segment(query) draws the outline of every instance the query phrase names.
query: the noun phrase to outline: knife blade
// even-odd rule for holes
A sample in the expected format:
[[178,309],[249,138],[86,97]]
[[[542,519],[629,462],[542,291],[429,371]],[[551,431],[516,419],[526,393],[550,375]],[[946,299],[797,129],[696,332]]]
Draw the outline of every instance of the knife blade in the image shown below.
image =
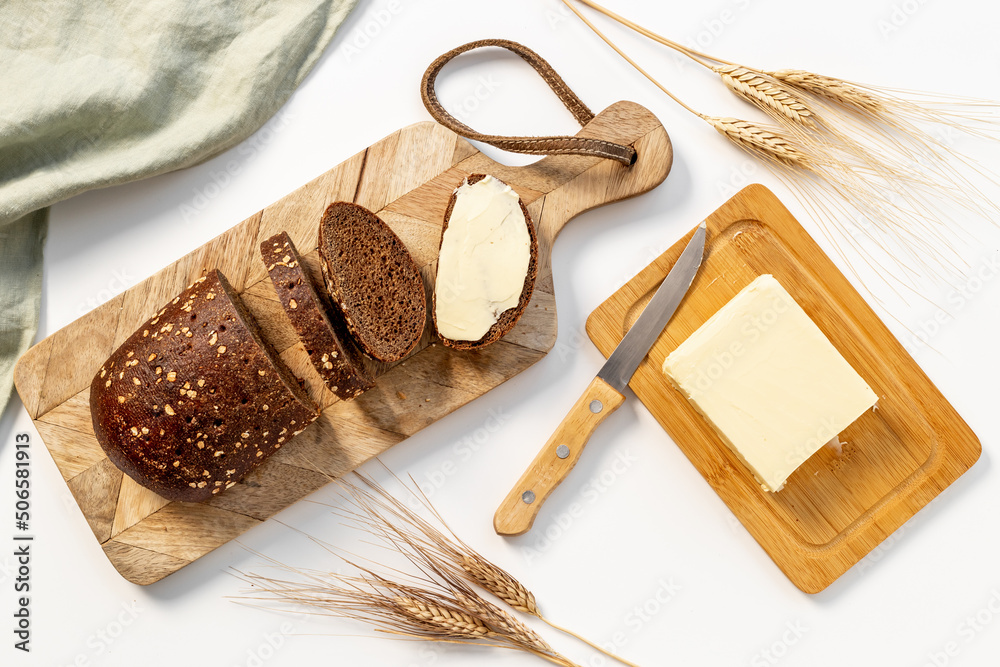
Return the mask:
[[494,530],[501,535],[521,535],[529,530],[546,498],[564,480],[576,463],[584,447],[597,426],[624,402],[623,390],[679,306],[694,280],[703,260],[706,243],[706,224],[704,220],[694,232],[692,237],[648,304],[580,398],[575,403],[537,456],[500,505],[494,516]]

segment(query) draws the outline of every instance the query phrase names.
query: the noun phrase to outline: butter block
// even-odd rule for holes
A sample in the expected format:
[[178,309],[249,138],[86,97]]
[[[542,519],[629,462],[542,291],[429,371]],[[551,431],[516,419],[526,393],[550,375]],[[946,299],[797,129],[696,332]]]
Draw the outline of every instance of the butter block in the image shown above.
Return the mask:
[[774,277],[763,274],[742,290],[669,355],[661,368],[674,385],[688,398],[750,470],[765,491],[779,491],[793,471],[876,403],[878,397]]

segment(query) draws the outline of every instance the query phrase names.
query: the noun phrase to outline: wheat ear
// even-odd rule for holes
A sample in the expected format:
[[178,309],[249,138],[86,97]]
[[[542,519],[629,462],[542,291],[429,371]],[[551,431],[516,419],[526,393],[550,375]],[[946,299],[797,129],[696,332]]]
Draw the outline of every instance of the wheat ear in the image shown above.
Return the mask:
[[776,80],[809,93],[829,100],[842,106],[874,116],[881,114],[885,108],[884,102],[874,95],[859,87],[837,78],[812,73],[807,71],[794,69],[784,69],[766,73]]
[[731,91],[780,120],[812,128],[816,127],[815,113],[803,99],[795,94],[792,89],[761,72],[737,65],[718,65],[711,69],[720,76],[723,82]]
[[396,596],[390,599],[403,616],[409,617],[413,622],[424,625],[436,632],[446,635],[474,639],[499,636],[494,632],[481,620],[456,608],[435,604],[414,597]]
[[542,614],[535,600],[535,596],[509,573],[481,557],[463,556],[462,566],[469,579],[514,609],[534,616],[551,627],[575,638],[621,663],[631,667],[639,667],[636,664],[608,651],[599,645],[572,631],[551,621]]
[[533,594],[509,573],[480,557],[463,555],[461,559],[461,565],[466,574],[475,582],[512,608],[520,612],[538,616],[539,609]]
[[364,567],[359,567],[360,577],[295,569],[269,558],[272,564],[302,577],[303,581],[292,581],[255,574],[241,574],[242,578],[253,586],[254,595],[245,595],[246,599],[284,602],[312,607],[321,613],[371,623],[379,631],[403,638],[521,650],[563,667],[580,667],[553,649],[536,633],[499,606],[484,599],[467,586],[421,577],[422,584],[399,583]]
[[812,159],[793,139],[781,134],[774,129],[766,128],[757,124],[735,118],[700,115],[700,117],[733,143],[751,154],[779,163],[784,166],[803,168],[812,172],[814,165]]
[[463,568],[471,580],[514,609],[534,616],[551,627],[573,637],[621,663],[630,667],[639,667],[636,664],[608,651],[599,645],[565,627],[556,624],[542,615],[531,592],[504,570],[483,559],[466,557],[463,561]]
[[[542,615],[534,594],[508,572],[484,557],[455,534],[412,479],[410,491],[416,499],[435,518],[436,524],[418,515],[406,504],[391,495],[370,477],[356,473],[360,486],[340,479],[341,486],[359,510],[341,512],[356,524],[405,554],[420,569],[446,581],[452,589],[461,589],[464,583],[477,586],[488,592],[515,611],[532,615],[552,627],[579,640],[615,660],[630,667],[639,667],[580,635],[550,621]],[[540,638],[513,617],[506,620],[496,619],[499,625],[514,623],[510,628],[512,633]]]
[[[529,649],[535,650],[545,653],[555,653],[551,646],[538,634],[511,614],[497,606],[491,604],[491,624],[502,632],[517,638],[518,643]],[[464,594],[459,592],[455,598],[467,606],[470,606]],[[475,599],[482,600],[475,595],[471,600],[471,607],[475,605]]]
[[504,610],[472,593],[459,588],[450,591],[456,604],[443,603],[432,597],[426,597],[416,588],[413,593],[392,597],[386,608],[422,631],[414,633],[404,630],[387,630],[390,632],[416,638],[440,640],[449,638],[461,643],[478,643],[521,650],[563,667],[581,667],[557,652],[536,633]]

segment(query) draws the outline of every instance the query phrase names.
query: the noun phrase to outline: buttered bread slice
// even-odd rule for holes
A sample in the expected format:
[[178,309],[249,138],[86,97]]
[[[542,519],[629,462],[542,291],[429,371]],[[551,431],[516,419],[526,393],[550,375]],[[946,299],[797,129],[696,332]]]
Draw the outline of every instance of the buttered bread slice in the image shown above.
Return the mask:
[[524,204],[510,186],[490,175],[472,174],[455,190],[446,213],[439,253],[434,293],[433,320],[436,332],[444,345],[458,349],[477,349],[497,341],[514,327],[530,301],[537,273],[538,244],[533,223]]

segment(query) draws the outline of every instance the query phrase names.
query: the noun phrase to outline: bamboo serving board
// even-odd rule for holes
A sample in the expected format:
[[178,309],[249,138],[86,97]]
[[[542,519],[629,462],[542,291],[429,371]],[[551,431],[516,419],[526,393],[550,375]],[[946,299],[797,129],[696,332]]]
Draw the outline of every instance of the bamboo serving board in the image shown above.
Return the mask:
[[[646,192],[665,180],[673,159],[670,141],[658,119],[640,105],[620,101],[599,114],[578,134],[636,146],[638,160],[632,167],[593,157],[556,155],[524,167],[507,167],[494,162],[452,132],[433,122],[419,123],[393,133],[32,347],[20,360],[15,371],[16,386],[24,404],[107,557],[125,578],[140,585],[154,583],[267,519],[275,513],[531,366],[553,346],[556,338],[556,311],[550,258],[553,241],[565,223],[581,211]],[[436,341],[429,324],[415,352],[398,364],[376,366],[377,386],[353,401],[342,402],[326,390],[284,314],[258,252],[260,241],[286,230],[317,277],[318,224],[323,210],[335,200],[353,201],[376,212],[404,242],[421,270],[429,300],[444,214],[452,191],[471,173],[490,173],[511,185],[521,197],[535,222],[539,245],[538,274],[533,297],[517,326],[497,343],[474,352],[446,349]],[[89,383],[100,365],[142,322],[207,270],[220,268],[254,315],[272,344],[324,409],[321,418],[233,488],[204,503],[169,502],[133,482],[110,463],[94,437],[89,408]]]
[[[842,274],[770,191],[759,185],[748,186],[708,218],[706,260],[685,299],[629,385],[706,480],[791,581],[802,590],[811,594],[823,590],[974,464],[981,452],[980,441]],[[767,272],[775,276],[879,396],[877,408],[867,412],[841,434],[842,452],[825,446],[792,475],[780,493],[766,493],[708,423],[659,371],[666,356],[751,281]],[[592,312],[587,323],[588,335],[607,357],[637,317],[683,249],[687,235]]]

